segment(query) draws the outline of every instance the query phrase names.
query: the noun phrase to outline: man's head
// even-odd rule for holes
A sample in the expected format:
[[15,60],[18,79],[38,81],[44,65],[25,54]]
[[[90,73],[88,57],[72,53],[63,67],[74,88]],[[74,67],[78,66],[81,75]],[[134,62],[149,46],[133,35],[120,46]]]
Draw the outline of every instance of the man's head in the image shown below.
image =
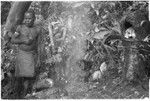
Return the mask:
[[34,23],[35,18],[35,14],[33,10],[30,10],[26,12],[24,16],[24,24],[29,27],[32,27]]

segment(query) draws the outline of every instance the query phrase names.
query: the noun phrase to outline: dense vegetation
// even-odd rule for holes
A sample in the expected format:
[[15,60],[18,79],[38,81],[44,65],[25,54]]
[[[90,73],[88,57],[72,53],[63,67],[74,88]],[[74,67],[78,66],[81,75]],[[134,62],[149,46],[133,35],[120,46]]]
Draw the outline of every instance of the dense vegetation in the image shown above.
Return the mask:
[[[38,54],[40,59],[39,64],[39,74],[38,78],[43,77],[45,74],[44,79],[49,78],[53,79],[54,85],[62,89],[60,90],[53,89],[52,91],[57,92],[57,96],[51,92],[51,90],[45,91],[43,95],[40,95],[43,93],[38,93],[33,96],[36,98],[65,98],[65,96],[70,96],[67,98],[92,98],[92,96],[95,98],[143,98],[148,97],[148,73],[150,65],[147,61],[150,61],[149,42],[148,40],[144,41],[148,35],[148,31],[140,26],[142,20],[148,21],[148,1],[90,1],[86,2],[32,2],[32,3],[29,9],[34,9],[36,15],[36,19],[35,24],[42,27],[46,32],[41,33],[40,38],[38,44]],[[1,16],[2,36],[1,40],[2,44],[1,49],[1,57],[2,87],[2,98],[13,98],[14,94],[13,84],[14,80],[13,74],[15,67],[15,54],[17,51],[16,45],[7,47],[3,38],[4,26],[11,6],[15,2],[1,2]],[[130,27],[135,28],[136,38],[129,40],[124,37],[125,31]],[[132,85],[132,90],[128,85]],[[51,93],[53,96],[48,95]],[[30,95],[30,97],[34,95]]]

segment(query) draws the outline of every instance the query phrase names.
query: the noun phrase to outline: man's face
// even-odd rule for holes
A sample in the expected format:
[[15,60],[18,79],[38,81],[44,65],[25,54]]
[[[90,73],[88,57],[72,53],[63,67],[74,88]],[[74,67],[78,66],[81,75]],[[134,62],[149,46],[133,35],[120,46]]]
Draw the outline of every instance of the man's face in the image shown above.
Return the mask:
[[34,22],[34,18],[32,13],[25,13],[24,20],[24,24],[29,27],[33,26]]

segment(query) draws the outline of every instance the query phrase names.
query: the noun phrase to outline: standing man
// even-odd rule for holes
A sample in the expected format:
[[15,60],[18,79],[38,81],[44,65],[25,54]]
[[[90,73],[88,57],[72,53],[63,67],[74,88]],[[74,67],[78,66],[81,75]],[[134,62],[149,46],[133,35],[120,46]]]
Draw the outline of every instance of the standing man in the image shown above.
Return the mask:
[[15,76],[17,80],[18,88],[17,86],[18,97],[20,98],[22,98],[28,93],[26,92],[32,88],[29,88],[29,83],[30,85],[35,78],[36,63],[37,59],[37,45],[38,37],[40,33],[40,28],[39,28],[36,26],[34,26],[35,14],[33,10],[30,10],[25,13],[24,18],[23,24],[18,26],[15,33],[11,35],[11,40],[10,40],[12,44],[14,44],[18,45],[18,52],[16,57],[16,61]]

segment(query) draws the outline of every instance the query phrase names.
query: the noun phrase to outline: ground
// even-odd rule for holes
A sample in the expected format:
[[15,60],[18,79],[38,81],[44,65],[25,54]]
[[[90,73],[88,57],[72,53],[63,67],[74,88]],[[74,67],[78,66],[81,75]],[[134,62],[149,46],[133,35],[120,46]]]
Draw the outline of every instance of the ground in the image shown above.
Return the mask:
[[[80,79],[80,77],[73,81],[69,84],[68,85],[66,84],[64,88],[60,88],[61,86],[61,84],[56,86],[54,85],[53,87],[46,89],[43,90],[30,95],[29,93],[26,97],[28,99],[48,99],[46,98],[53,99],[139,99],[148,98],[149,96],[149,92],[148,94],[149,88],[149,83],[148,79],[144,81],[143,85],[141,85],[138,83],[130,83],[126,81],[125,82],[121,82],[121,78],[115,73],[113,73],[113,69],[111,73],[111,74],[100,80],[93,82],[89,82],[87,83],[83,82],[82,77]],[[143,88],[142,86],[143,86],[145,87]]]

